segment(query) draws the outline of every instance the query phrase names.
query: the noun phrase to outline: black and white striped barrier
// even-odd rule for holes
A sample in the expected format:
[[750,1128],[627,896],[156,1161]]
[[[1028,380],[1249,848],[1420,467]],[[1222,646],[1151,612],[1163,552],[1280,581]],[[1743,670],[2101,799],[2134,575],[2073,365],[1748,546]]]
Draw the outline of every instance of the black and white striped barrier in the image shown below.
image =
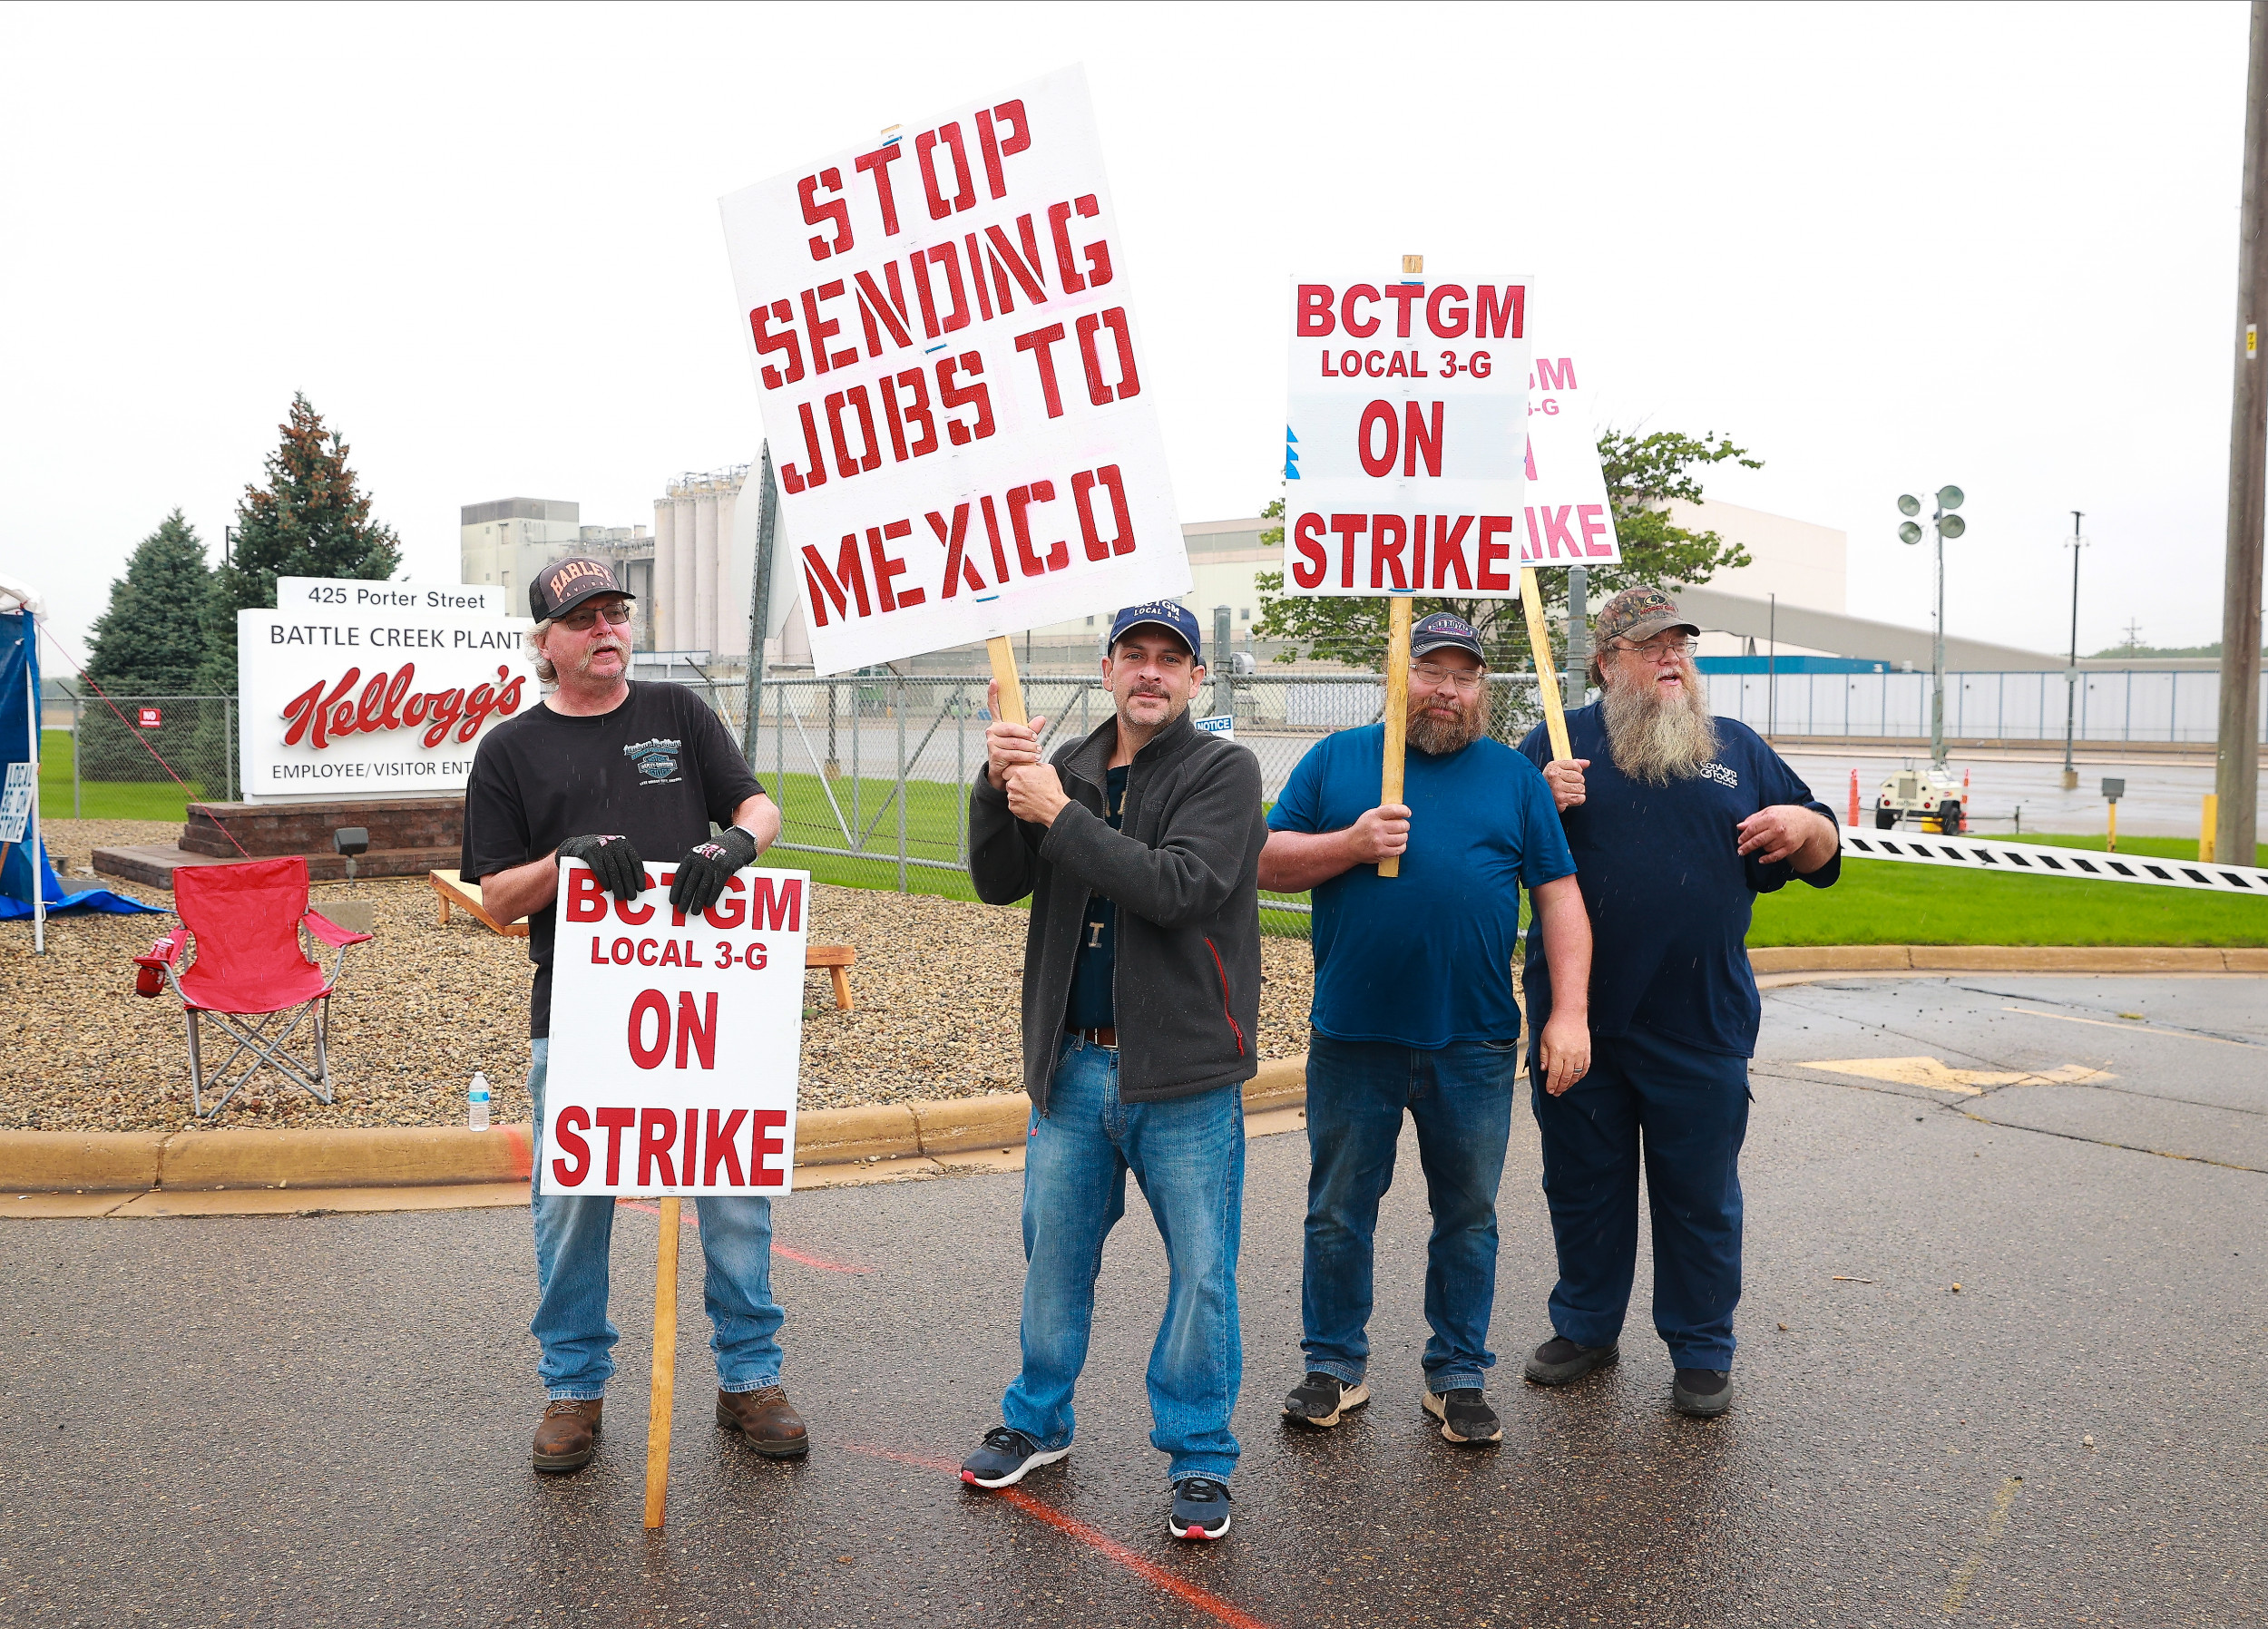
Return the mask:
[[1842,832],[1841,851],[1844,857],[1897,861],[1980,871],[2085,878],[2268,897],[2268,869],[2110,854],[2092,851],[1960,838],[1850,831]]

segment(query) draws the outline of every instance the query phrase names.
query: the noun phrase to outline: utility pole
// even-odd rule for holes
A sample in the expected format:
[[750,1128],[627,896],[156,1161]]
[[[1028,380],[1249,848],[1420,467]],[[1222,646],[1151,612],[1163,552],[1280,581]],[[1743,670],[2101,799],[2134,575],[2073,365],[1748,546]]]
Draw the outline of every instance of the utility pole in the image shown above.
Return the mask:
[[2070,662],[2067,676],[2067,729],[2066,752],[2061,778],[2062,789],[2068,791],[2077,789],[2077,782],[2074,756],[2076,697],[2078,682],[2077,660],[2080,553],[2086,542],[2080,529],[2084,512],[2075,512],[2072,539],[2068,546],[2071,548],[2074,564],[2071,619]]
[[2216,854],[2234,863],[2251,863],[2256,840],[2263,509],[2268,506],[2268,392],[2261,382],[2260,325],[2268,319],[2268,244],[2263,244],[2263,187],[2268,185],[2268,0],[2254,0],[2251,15],[2225,555],[2223,647],[2218,709]]
[[[1948,762],[1943,732],[1944,673],[1944,541],[1965,535],[1966,521],[1954,512],[1966,501],[1962,488],[1949,484],[1936,493],[1936,509],[1931,522],[1936,539],[1934,580],[1935,601],[1932,670],[1933,685],[1931,709],[1931,769],[1943,772]],[[1924,532],[1921,525],[1911,518],[1899,528],[1900,540],[1909,546],[1920,543]],[[1910,518],[1919,515],[1921,501],[1911,494],[1902,494],[1897,502],[1900,512]]]

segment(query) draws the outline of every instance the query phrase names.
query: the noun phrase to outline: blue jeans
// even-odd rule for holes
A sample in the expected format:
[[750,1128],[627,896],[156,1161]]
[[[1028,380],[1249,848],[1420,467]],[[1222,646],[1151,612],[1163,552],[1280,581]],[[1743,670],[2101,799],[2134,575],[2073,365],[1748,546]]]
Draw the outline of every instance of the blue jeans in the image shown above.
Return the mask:
[[1655,1275],[1654,1323],[1676,1366],[1729,1371],[1735,1348],[1732,1318],[1740,1295],[1743,1204],[1737,1166],[1748,1117],[1747,1060],[1701,1051],[1635,1026],[1627,1036],[1594,1038],[1590,1074],[1559,1098],[1548,1096],[1531,1058],[1531,1097],[1541,1136],[1543,1177],[1556,1242],[1559,1277],[1549,1301],[1554,1331],[1584,1346],[1600,1346],[1619,1339],[1633,1283],[1637,1234],[1637,1191],[1642,1158],[1650,1214]]
[[1051,1449],[1067,1448],[1074,1434],[1073,1392],[1088,1352],[1100,1255],[1109,1233],[1125,1212],[1125,1177],[1131,1169],[1157,1222],[1170,1263],[1167,1305],[1146,1372],[1156,1449],[1168,1456],[1168,1482],[1197,1475],[1227,1481],[1241,1451],[1228,1424],[1242,1378],[1237,1286],[1245,1145],[1241,1092],[1233,1086],[1164,1102],[1123,1104],[1119,1094],[1119,1053],[1066,1036],[1051,1088],[1049,1115],[1031,1117],[1022,1224],[1028,1267],[1022,1312],[1022,1370],[1002,1401],[1004,1422]]
[[1380,1201],[1392,1184],[1404,1108],[1413,1119],[1433,1222],[1429,1244],[1423,1308],[1432,1333],[1421,1360],[1430,1391],[1481,1387],[1496,1357],[1487,1349],[1498,1253],[1495,1198],[1504,1166],[1519,1061],[1518,1043],[1458,1042],[1436,1050],[1330,1039],[1313,1035],[1305,1074],[1311,1166],[1305,1235],[1302,1303],[1305,1367],[1351,1384],[1364,1380],[1370,1347],[1366,1329],[1374,1301],[1374,1239]]
[[[551,1399],[600,1398],[615,1368],[611,1354],[619,1334],[607,1314],[611,1234],[617,1203],[612,1195],[545,1195],[540,1192],[548,1038],[533,1039],[528,1086],[534,1111],[533,1217],[540,1301],[530,1330],[542,1345],[539,1377]],[[784,1316],[771,1296],[768,1282],[771,1231],[767,1197],[721,1196],[696,1199],[705,1267],[705,1296],[720,1390],[747,1392],[777,1383],[782,1356],[777,1335]]]

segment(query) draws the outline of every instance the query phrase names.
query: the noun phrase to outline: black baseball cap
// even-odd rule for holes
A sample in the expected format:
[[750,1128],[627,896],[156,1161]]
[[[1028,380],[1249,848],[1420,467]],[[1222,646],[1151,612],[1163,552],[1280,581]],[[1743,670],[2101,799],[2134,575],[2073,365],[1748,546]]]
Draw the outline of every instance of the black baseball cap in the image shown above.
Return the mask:
[[1485,664],[1485,656],[1475,631],[1467,621],[1451,613],[1436,612],[1419,619],[1411,629],[1411,654],[1414,659],[1443,648],[1453,648],[1466,651]]
[[1164,628],[1181,639],[1190,651],[1193,662],[1202,665],[1199,623],[1193,613],[1177,601],[1158,601],[1126,608],[1117,613],[1110,629],[1106,649],[1114,649],[1117,643],[1129,629],[1146,623]]
[[556,619],[594,597],[611,594],[635,600],[635,597],[621,586],[610,562],[594,557],[571,556],[545,564],[527,586],[532,616],[537,622]]

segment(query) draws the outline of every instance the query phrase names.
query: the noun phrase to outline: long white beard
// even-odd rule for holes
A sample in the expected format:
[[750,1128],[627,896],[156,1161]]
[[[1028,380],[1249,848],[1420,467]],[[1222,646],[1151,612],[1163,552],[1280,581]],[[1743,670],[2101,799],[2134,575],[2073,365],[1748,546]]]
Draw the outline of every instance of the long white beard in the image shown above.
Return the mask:
[[1649,679],[1643,688],[1617,685],[1608,687],[1602,704],[1602,713],[1616,766],[1628,777],[1658,786],[1695,775],[1716,756],[1718,743],[1713,716],[1690,668],[1675,699],[1664,699],[1658,686]]

